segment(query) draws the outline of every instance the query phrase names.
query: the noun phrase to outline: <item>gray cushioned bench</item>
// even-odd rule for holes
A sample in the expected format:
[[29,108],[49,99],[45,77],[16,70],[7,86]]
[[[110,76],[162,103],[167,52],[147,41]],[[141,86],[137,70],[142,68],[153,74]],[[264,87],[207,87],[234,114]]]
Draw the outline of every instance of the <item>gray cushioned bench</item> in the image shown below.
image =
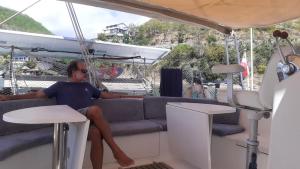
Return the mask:
[[[110,124],[111,129],[114,136],[123,136],[156,132],[165,131],[167,130],[166,117],[166,111],[165,106],[167,102],[191,102],[213,104],[223,104],[215,101],[207,100],[197,100],[185,98],[161,97],[146,97],[143,99],[120,99],[96,100],[95,104],[100,106],[102,109],[105,117]],[[52,142],[52,125],[31,125],[7,123],[2,120],[2,115],[6,112],[18,109],[38,106],[55,105],[55,100],[51,99],[34,99],[32,100],[17,100],[0,102],[0,113],[1,117],[0,122],[0,161],[5,159],[14,154],[27,149],[37,146],[47,144]],[[213,133],[221,136],[241,132],[244,130],[238,125],[239,113],[237,112],[233,114],[215,116],[214,119]]]

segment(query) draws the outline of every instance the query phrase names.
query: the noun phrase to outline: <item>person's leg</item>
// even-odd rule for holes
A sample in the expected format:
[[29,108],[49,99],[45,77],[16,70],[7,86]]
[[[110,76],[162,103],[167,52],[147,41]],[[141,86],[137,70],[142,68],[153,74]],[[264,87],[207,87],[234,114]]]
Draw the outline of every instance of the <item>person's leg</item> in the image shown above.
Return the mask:
[[104,139],[107,143],[111,149],[118,163],[122,166],[128,166],[133,164],[134,162],[132,159],[127,156],[115,142],[113,139],[112,135],[111,130],[108,123],[106,121],[103,116],[102,110],[100,107],[96,106],[92,106],[88,108],[87,114],[87,118],[89,118],[95,125],[99,130]]
[[92,126],[89,131],[89,138],[91,141],[91,147],[90,158],[92,163],[93,169],[102,169],[103,157],[103,144],[102,140],[103,140],[102,136],[98,129],[96,127]]

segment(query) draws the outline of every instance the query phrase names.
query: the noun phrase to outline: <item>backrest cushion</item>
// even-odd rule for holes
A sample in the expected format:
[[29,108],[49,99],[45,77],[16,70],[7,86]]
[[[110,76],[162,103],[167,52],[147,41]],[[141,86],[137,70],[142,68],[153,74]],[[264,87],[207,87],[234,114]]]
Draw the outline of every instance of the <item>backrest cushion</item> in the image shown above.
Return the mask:
[[112,122],[120,122],[129,121],[142,120],[144,119],[143,106],[143,100],[141,99],[97,99],[95,102],[96,105],[100,106],[107,121]]
[[3,121],[3,114],[7,112],[19,109],[27,108],[31,107],[44,106],[51,105],[55,105],[56,103],[55,99],[28,99],[24,100],[16,100],[4,101],[0,101],[0,113],[1,117],[0,122],[0,136],[5,135],[21,132],[29,131],[46,127],[47,127],[51,126],[47,124],[43,125],[37,124],[39,125],[25,124],[20,124],[10,123]]
[[157,119],[161,118],[165,119],[166,117],[166,106],[167,102],[185,102],[202,103],[206,103],[208,104],[213,103],[217,103],[216,101],[205,99],[194,99],[179,97],[153,97],[149,96],[144,98],[144,108],[145,118],[148,119]]
[[[144,98],[144,107],[145,119],[166,119],[166,106],[167,102],[186,102],[195,103],[214,104],[223,105],[227,105],[229,104],[219,102],[214,100],[204,99],[196,99],[177,97],[150,97],[150,96]],[[214,123],[225,124],[238,124],[239,122],[239,112],[234,112],[236,113],[228,114],[222,114],[214,115],[213,120]]]

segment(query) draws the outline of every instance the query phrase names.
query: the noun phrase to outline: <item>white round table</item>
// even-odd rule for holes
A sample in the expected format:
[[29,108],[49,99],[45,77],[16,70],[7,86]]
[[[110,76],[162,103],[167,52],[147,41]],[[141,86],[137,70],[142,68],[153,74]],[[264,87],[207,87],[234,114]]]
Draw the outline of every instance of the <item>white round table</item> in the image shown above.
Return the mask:
[[8,112],[3,115],[3,120],[7,122],[15,123],[28,124],[54,124],[53,143],[53,157],[52,161],[53,163],[52,169],[66,169],[66,160],[67,156],[66,149],[66,137],[68,129],[67,125],[63,125],[66,123],[84,122],[88,119],[86,117],[70,107],[66,105],[53,105],[51,106],[45,106],[28,108],[16,110]]

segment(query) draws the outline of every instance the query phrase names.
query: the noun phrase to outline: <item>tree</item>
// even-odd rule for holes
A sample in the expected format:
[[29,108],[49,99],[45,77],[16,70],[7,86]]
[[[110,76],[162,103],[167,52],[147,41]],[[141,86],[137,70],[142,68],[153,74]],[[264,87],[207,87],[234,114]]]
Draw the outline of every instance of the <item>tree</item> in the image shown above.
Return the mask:
[[132,42],[132,40],[130,36],[128,35],[130,34],[124,34],[122,41],[123,43],[127,44],[131,44]]
[[151,39],[147,34],[146,27],[143,25],[139,27],[136,33],[136,36],[133,37],[133,43],[136,45],[148,45],[150,43]]
[[97,38],[98,40],[107,41],[107,38],[105,34],[103,33],[99,33]]
[[222,80],[222,76],[215,74],[212,73],[211,68],[215,65],[224,63],[225,50],[223,45],[207,45],[209,46],[205,47],[203,55],[202,55],[197,64],[197,65],[202,73],[203,76],[206,81],[214,81],[221,78]]
[[217,42],[217,38],[213,35],[209,35],[206,37],[206,41],[207,41],[209,45],[214,44]]
[[[163,68],[178,68],[182,69],[187,68],[192,68],[200,72],[205,80],[211,82],[215,81],[218,79],[223,79],[223,76],[217,74],[213,74],[211,70],[211,69],[214,65],[221,64],[225,62],[225,49],[223,45],[209,45],[204,48],[204,51],[202,55],[199,54],[194,47],[191,46],[186,44],[180,44],[173,48],[172,51],[160,62],[160,66]],[[231,57],[230,58],[231,63],[235,63],[236,61],[235,54],[235,50],[231,48],[230,47],[229,52]]]
[[268,41],[263,41],[262,43],[254,48],[255,56],[254,65],[256,69],[257,73],[262,74],[264,73],[267,65],[274,51],[274,45]]
[[24,65],[31,69],[34,69],[36,67],[37,63],[34,61],[26,61]]
[[192,46],[185,44],[180,44],[173,48],[172,50],[160,63],[161,67],[167,67],[180,68],[187,63],[192,59],[197,57],[196,54],[195,50]]
[[178,44],[183,43],[185,42],[187,31],[188,33],[188,27],[184,24],[179,24],[177,27],[177,34]]

